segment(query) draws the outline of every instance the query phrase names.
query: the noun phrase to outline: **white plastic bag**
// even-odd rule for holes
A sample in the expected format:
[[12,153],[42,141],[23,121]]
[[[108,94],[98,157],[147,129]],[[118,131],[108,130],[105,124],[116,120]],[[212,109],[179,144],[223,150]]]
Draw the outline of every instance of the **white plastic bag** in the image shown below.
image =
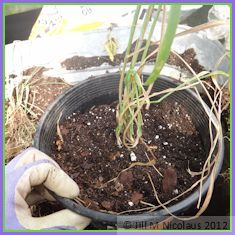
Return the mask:
[[[227,50],[231,49],[230,48],[230,25],[229,23],[217,27],[213,27],[213,28],[207,30],[207,37],[210,39],[214,40],[225,39],[224,45]],[[208,15],[208,21],[220,20],[227,21],[229,22],[230,16],[230,7],[227,5],[215,5],[209,10]]]

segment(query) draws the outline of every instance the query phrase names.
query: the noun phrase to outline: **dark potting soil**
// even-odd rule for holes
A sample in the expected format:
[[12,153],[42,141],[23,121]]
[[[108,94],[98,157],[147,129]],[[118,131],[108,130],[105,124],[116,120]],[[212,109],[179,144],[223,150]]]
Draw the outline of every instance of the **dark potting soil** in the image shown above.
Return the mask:
[[[116,66],[120,65],[123,61],[125,56],[125,52],[121,53],[123,54],[116,54],[114,57],[114,61],[111,61],[108,56],[96,56],[90,57],[78,56],[74,56],[65,60],[60,65],[68,70],[80,70],[92,67],[96,67],[100,66],[105,63],[106,63],[112,66]],[[190,49],[187,49],[183,54],[182,52],[181,56],[194,70],[197,74],[198,73],[205,69],[203,68],[205,67],[201,66],[196,58],[196,54],[193,48]],[[181,68],[187,70],[186,66],[185,65],[175,54],[171,53],[168,59],[167,63]],[[152,44],[149,48],[149,50],[148,55],[152,52],[157,49],[157,45]],[[148,61],[150,63],[155,61],[156,55],[151,56]],[[137,62],[140,62],[142,57],[143,52],[140,52],[137,59]],[[136,42],[134,42],[131,48],[131,52],[133,52],[135,48]],[[144,40],[143,45],[147,44]]]
[[[76,181],[80,188],[80,193],[79,197],[85,206],[97,210],[103,210],[117,212],[117,213],[129,210],[136,210],[148,207],[146,203],[158,205],[148,175],[152,178],[160,200],[165,202],[183,192],[191,186],[197,179],[197,177],[192,177],[187,171],[188,167],[193,171],[197,171],[202,169],[205,156],[205,151],[197,131],[191,119],[190,115],[184,107],[176,102],[166,100],[159,104],[151,106],[149,110],[143,110],[144,123],[143,132],[143,140],[148,146],[148,150],[145,144],[141,143],[135,148],[130,151],[124,147],[120,148],[116,145],[115,128],[116,126],[115,115],[116,104],[96,106],[92,108],[84,113],[74,113],[66,118],[60,125],[60,130],[64,143],[57,135],[53,144],[53,152],[51,155],[68,174]],[[155,168],[151,165],[142,165],[151,161]]]
[[40,217],[45,216],[50,214],[61,210],[65,208],[56,201],[44,201],[39,203],[38,203],[35,205],[31,206],[31,212],[33,217]]

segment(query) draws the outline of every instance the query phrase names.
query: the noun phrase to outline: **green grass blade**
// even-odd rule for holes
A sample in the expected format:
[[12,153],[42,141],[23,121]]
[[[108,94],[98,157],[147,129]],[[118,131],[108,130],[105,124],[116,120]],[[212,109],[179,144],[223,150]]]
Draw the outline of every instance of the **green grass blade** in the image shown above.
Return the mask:
[[126,65],[128,60],[128,56],[130,52],[133,39],[136,27],[138,20],[141,7],[141,5],[137,5],[133,19],[133,20],[130,32],[130,36],[128,42],[128,44],[125,55],[123,66],[121,74],[121,77],[119,85],[119,104],[121,107],[122,103],[122,99],[123,85],[123,81],[125,74]]
[[149,33],[147,43],[146,41],[145,49],[142,56],[141,63],[141,65],[144,61],[147,55],[148,50],[150,45],[153,33],[158,19],[162,8],[162,5],[159,5],[158,8],[157,12],[153,20],[153,22]]
[[138,58],[139,52],[139,48],[140,50],[144,37],[145,33],[147,29],[149,21],[151,17],[154,7],[155,6],[149,6],[149,7],[145,16],[144,21],[142,25],[140,35],[138,40],[137,41],[134,52],[135,52],[132,58],[131,66],[129,67],[133,68],[136,64]]
[[132,24],[130,32],[130,36],[128,41],[128,45],[126,51],[124,59],[124,62],[122,70],[122,74],[124,77],[126,65],[128,60],[128,56],[130,53],[131,48],[134,35],[136,27],[138,20],[139,15],[141,7],[141,5],[137,5],[135,12],[135,13]]
[[159,50],[154,67],[153,71],[145,83],[145,85],[149,85],[153,83],[156,80],[160,73],[169,56],[171,48],[171,47],[176,31],[179,20],[180,15],[180,11],[181,5],[172,5],[170,9],[168,18],[166,31],[161,41],[159,46]]
[[198,80],[202,80],[216,75],[222,75],[226,77],[228,77],[230,76],[226,73],[222,71],[214,71],[216,72],[211,72],[205,75],[199,77],[198,75],[186,80],[182,83],[177,86],[178,87],[173,88],[161,97],[159,99],[151,101],[151,104],[156,104],[161,102],[165,99],[171,95],[175,92],[179,91],[182,88],[186,87],[186,86],[194,83],[198,81]]

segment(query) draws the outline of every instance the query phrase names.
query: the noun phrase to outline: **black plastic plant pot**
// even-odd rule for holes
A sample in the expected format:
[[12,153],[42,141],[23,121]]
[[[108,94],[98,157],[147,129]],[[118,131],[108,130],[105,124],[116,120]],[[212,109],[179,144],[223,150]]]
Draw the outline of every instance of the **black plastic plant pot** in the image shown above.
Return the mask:
[[[116,74],[107,74],[91,78],[76,85],[63,94],[54,102],[50,106],[44,114],[38,126],[34,141],[34,146],[46,154],[51,155],[53,140],[56,133],[56,124],[59,116],[62,112],[61,123],[65,117],[78,110],[82,112],[85,110],[90,108],[95,105],[104,104],[108,104],[118,99],[118,92],[119,74],[115,73]],[[113,225],[119,228],[134,228],[143,226],[148,227],[166,219],[170,215],[163,207],[153,212],[131,215],[118,215],[101,212],[90,209],[83,206],[70,199],[64,198],[54,195],[58,201],[71,210],[82,215],[90,218],[94,221],[106,225]],[[195,93],[191,90],[181,90],[183,91],[178,91],[169,96],[167,99],[171,99],[183,105],[191,115],[193,121],[201,137],[205,150],[206,148],[205,157],[210,148],[209,127],[209,119],[205,109],[209,110],[209,107],[205,103],[202,105]],[[199,195],[199,187],[189,194],[184,199],[176,201],[173,205],[168,206],[168,210],[174,214],[180,214],[190,208],[197,202]],[[153,88],[153,91],[160,91],[172,87],[176,87],[178,83],[170,78],[161,76],[156,81]],[[218,154],[218,160],[216,164],[216,177],[221,170],[224,154],[224,146],[222,133],[221,132],[214,154]],[[203,182],[202,195],[205,195],[209,187],[211,175]],[[213,115],[211,117],[216,124],[221,125]]]

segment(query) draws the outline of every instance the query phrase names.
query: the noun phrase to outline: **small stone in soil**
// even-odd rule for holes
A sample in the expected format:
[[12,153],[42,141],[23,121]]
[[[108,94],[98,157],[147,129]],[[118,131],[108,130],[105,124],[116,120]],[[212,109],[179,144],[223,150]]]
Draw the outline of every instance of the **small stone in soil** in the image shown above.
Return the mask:
[[156,135],[155,138],[156,140],[159,139],[159,135]]
[[180,192],[178,191],[180,190],[177,189],[173,190],[174,195],[175,194],[178,194]]
[[101,183],[104,179],[102,176],[99,176],[99,180]]
[[134,206],[134,203],[130,201],[129,200],[128,204],[130,207]]
[[131,151],[130,156],[131,161],[136,161],[137,159],[137,158],[134,152],[132,152]]
[[172,124],[167,124],[169,129],[173,128],[172,127]]

